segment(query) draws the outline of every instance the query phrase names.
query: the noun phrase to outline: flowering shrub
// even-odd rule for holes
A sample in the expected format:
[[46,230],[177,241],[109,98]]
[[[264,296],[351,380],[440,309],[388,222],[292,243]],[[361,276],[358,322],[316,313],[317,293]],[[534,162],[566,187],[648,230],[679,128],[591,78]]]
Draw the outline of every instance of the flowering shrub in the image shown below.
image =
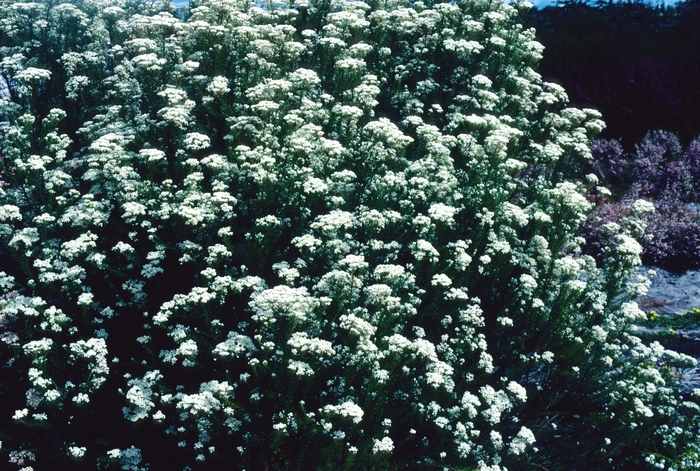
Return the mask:
[[618,223],[629,214],[635,201],[640,198],[655,206],[655,210],[646,212],[641,218],[647,228],[640,241],[644,248],[642,259],[645,263],[678,271],[700,267],[700,217],[691,202],[697,204],[700,191],[700,140],[694,140],[684,150],[676,135],[662,131],[652,131],[636,147],[635,154],[627,155],[616,140],[597,140],[592,143],[593,158],[588,168],[601,180],[613,188],[619,200],[597,197],[598,207],[590,214],[581,232],[588,241],[585,251],[599,258],[603,256],[603,248],[607,242],[606,224],[611,222]]
[[677,136],[663,131],[654,131],[647,134],[643,140],[636,146],[636,153],[632,168],[634,183],[633,191],[640,196],[656,198],[665,197],[685,201],[697,195],[691,171],[693,161],[686,161],[681,145]]
[[594,139],[591,144],[591,148],[592,158],[589,163],[591,171],[601,180],[611,186],[625,186],[631,184],[631,163],[628,159],[619,140],[609,139]]
[[603,266],[581,253],[582,239],[575,234],[591,207],[576,173],[590,156],[589,137],[604,126],[594,111],[566,108],[566,93],[533,71],[543,49],[519,23],[519,7],[486,1],[426,4],[311,1],[289,6],[233,0],[204,0],[176,18],[169,4],[117,1],[70,4],[2,3],[1,69],[9,88],[0,105],[5,186],[0,190],[0,236],[12,256],[1,272],[1,450],[16,467],[44,469],[369,469],[455,467],[484,470],[617,466],[642,460],[642,450],[681,447],[686,437],[674,433],[688,421],[674,379],[674,370],[694,361],[633,336],[630,325],[644,315],[632,300],[648,286],[645,278],[630,279],[639,264],[641,220],[632,214],[625,224],[609,225]]

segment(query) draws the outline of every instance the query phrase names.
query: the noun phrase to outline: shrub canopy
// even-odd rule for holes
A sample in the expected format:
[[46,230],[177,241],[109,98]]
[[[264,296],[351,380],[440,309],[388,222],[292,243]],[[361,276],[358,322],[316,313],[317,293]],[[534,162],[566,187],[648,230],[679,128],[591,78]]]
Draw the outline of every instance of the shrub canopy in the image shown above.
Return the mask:
[[543,49],[519,23],[519,8],[485,0],[439,3],[310,1],[289,5],[210,0],[175,11],[169,3],[102,1],[20,3],[0,1],[0,70],[7,86],[0,102],[0,142],[3,186],[0,190],[0,236],[5,244],[0,282],[1,450],[13,464],[48,469],[332,469],[412,469],[459,466],[452,469],[590,469],[622,465],[646,447],[672,447],[681,438],[672,427],[684,425],[671,367],[689,359],[637,340],[628,327],[642,313],[633,301],[648,281],[630,278],[639,262],[639,219],[609,225],[605,266],[580,253],[581,239],[574,236],[591,205],[584,196],[596,183],[575,181],[583,161],[590,158],[589,137],[604,127],[596,111],[567,108],[563,88],[544,82],[534,70]]

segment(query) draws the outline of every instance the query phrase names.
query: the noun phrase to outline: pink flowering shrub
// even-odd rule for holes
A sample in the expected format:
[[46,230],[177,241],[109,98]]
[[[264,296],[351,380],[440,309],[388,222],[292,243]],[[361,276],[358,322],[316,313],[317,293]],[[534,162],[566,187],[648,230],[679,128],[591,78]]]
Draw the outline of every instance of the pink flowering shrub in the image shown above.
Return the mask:
[[0,102],[0,143],[8,184],[0,189],[0,238],[9,255],[0,272],[2,340],[0,347],[0,451],[15,469],[148,469],[367,470],[456,468],[486,470],[620,467],[641,462],[645,450],[681,448],[691,440],[688,413],[698,408],[681,397],[675,375],[694,360],[636,338],[631,326],[643,314],[634,301],[649,281],[632,277],[640,263],[641,212],[609,227],[604,264],[583,253],[577,232],[591,207],[580,171],[590,157],[589,138],[604,127],[597,112],[566,107],[566,93],[534,72],[543,49],[520,23],[519,12],[529,5],[482,1],[446,3],[318,1],[261,5],[241,0],[206,0],[174,15],[169,3],[113,1],[75,3],[1,3],[0,68],[9,90]]
[[589,216],[582,229],[582,234],[587,240],[585,251],[600,260],[603,255],[608,236],[605,227],[610,222],[618,223],[629,215],[634,201],[640,198],[651,202],[656,210],[640,217],[646,228],[640,241],[643,247],[642,259],[644,263],[679,271],[700,267],[700,218],[697,205],[700,193],[700,140],[693,140],[684,150],[676,135],[662,131],[649,132],[636,147],[633,154],[625,154],[618,142],[613,140],[595,140],[591,146],[593,158],[588,168],[604,183],[616,193],[608,200],[598,198],[597,207]]
[[[676,201],[662,200],[655,203],[655,211],[641,218],[646,227],[644,234],[640,239],[643,248],[642,259],[645,264],[666,268],[678,272],[700,268],[700,223],[698,215],[685,205]],[[591,213],[582,231],[587,243],[585,251],[599,259],[605,255],[603,249],[607,239],[606,224],[619,222],[632,212],[633,200],[623,199],[622,201],[603,205]]]

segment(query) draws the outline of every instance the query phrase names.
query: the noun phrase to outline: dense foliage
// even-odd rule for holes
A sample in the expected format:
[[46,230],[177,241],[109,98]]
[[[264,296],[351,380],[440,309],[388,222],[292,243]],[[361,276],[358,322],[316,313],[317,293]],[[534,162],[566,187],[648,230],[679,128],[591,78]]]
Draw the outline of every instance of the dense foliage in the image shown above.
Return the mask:
[[608,225],[602,264],[583,254],[577,232],[591,206],[585,195],[596,191],[595,175],[579,183],[577,176],[590,156],[589,138],[604,127],[595,111],[566,108],[566,93],[533,71],[543,51],[531,30],[522,28],[517,7],[487,0],[441,3],[309,1],[291,5],[210,0],[175,13],[169,3],[87,0],[70,3],[0,1],[0,72],[8,87],[0,102],[0,149],[3,185],[0,191],[0,238],[4,241],[0,309],[0,451],[15,469],[285,469],[598,469],[640,466],[646,452],[671,454],[693,448],[695,405],[678,393],[677,370],[693,360],[636,338],[631,325],[644,315],[633,301],[649,283],[633,275],[640,262],[641,217],[654,208],[638,200],[626,220]]
[[700,184],[700,140],[694,140],[686,147],[681,146],[678,136],[664,131],[655,131],[647,134],[631,153],[625,153],[619,140],[595,140],[591,146],[593,157],[589,162],[589,169],[614,192],[610,196],[594,197],[597,207],[589,214],[581,233],[587,240],[586,251],[600,260],[603,256],[607,238],[605,227],[608,222],[618,223],[629,215],[635,202],[641,198],[655,205],[655,211],[641,217],[647,229],[639,240],[643,247],[642,259],[645,264],[666,268],[677,272],[700,268]]
[[658,129],[678,133],[685,144],[700,134],[700,66],[700,3],[696,0],[685,0],[666,7],[663,2],[625,1],[560,1],[559,6],[529,11],[526,23],[537,28],[538,38],[545,46],[547,51],[538,71],[548,80],[554,81],[565,87],[573,104],[579,106],[588,106],[601,110],[607,125],[604,138],[623,138],[624,149],[630,152],[649,130]]

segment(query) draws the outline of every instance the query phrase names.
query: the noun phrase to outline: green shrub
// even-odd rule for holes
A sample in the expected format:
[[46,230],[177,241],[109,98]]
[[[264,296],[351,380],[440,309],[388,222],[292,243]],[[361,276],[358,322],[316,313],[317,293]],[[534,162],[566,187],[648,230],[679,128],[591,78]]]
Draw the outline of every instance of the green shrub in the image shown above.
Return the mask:
[[566,93],[533,71],[543,50],[519,23],[519,8],[496,1],[433,3],[309,1],[289,6],[230,0],[197,2],[176,18],[169,4],[86,1],[73,4],[2,2],[1,68],[9,90],[0,105],[4,187],[0,190],[0,235],[10,255],[1,278],[2,450],[15,465],[48,469],[421,469],[610,469],[639,461],[645,448],[677,446],[673,427],[685,424],[671,368],[693,360],[640,342],[630,324],[644,315],[632,300],[647,286],[644,279],[630,280],[639,263],[639,220],[631,216],[624,225],[610,225],[604,266],[579,252],[583,240],[575,236],[590,207],[576,173],[589,154],[589,137],[604,126],[595,111],[566,108]]

